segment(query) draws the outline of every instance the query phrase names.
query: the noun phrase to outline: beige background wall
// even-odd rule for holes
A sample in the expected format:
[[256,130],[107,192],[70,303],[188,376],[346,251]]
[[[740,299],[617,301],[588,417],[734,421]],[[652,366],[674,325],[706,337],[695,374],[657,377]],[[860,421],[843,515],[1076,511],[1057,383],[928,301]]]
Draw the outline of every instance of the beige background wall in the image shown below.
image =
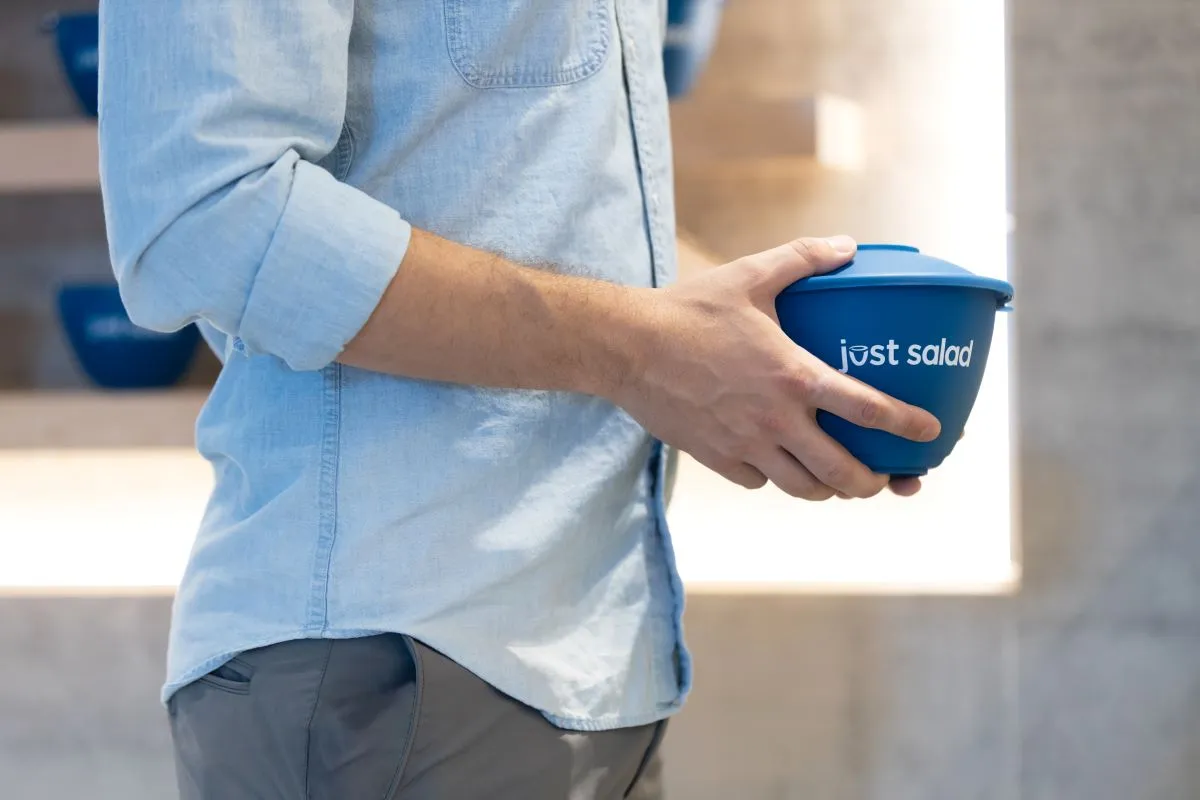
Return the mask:
[[1200,797],[1200,493],[1200,263],[1200,92],[1200,6],[1190,0],[1078,3],[1016,0],[1014,7],[1015,202],[1017,261],[1026,302],[1019,326],[1026,580],[1018,605],[1021,657],[1022,774],[1027,800],[1073,798],[1172,800]]

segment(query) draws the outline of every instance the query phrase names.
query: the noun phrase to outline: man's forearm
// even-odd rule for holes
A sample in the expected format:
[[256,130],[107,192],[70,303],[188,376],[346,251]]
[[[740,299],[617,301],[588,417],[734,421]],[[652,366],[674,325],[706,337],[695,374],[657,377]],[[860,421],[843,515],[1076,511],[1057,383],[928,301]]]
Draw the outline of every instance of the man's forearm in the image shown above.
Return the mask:
[[[793,282],[840,267],[854,254],[855,244],[849,237],[800,240],[711,269],[660,290],[630,288],[520,267],[497,257],[418,231],[376,311],[342,354],[344,363],[411,377],[494,387],[566,390],[598,395],[613,401],[655,437],[687,453],[730,480],[753,489],[770,481],[793,496],[822,501],[839,492],[848,497],[870,497],[886,487],[890,476],[874,474],[817,425],[819,411],[916,441],[932,441],[941,431],[936,418],[840,373],[794,344],[780,328],[774,312],[775,298]],[[899,494],[912,494],[920,485],[911,480],[894,486]]]
[[338,360],[353,366],[406,377],[501,388],[562,390],[604,395],[628,371],[638,332],[648,327],[645,291],[516,265],[499,257],[414,229],[412,241],[394,280],[360,333],[347,346]]

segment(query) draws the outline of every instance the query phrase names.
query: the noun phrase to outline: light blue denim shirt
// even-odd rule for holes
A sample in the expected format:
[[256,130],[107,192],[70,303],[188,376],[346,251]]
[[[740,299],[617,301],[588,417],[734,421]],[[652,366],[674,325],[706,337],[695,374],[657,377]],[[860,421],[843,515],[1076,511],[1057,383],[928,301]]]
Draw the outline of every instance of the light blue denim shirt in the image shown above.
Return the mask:
[[233,0],[186,3],[107,0],[101,4],[101,115],[102,183],[114,266],[130,316],[142,326],[171,331],[196,320],[225,365],[196,426],[198,449],[212,464],[216,483],[175,602],[164,698],[241,651],[290,639],[400,632],[422,640],[565,728],[600,729],[649,723],[678,710],[690,684],[690,665],[680,636],[682,592],[664,519],[665,461],[661,447],[623,411],[600,399],[564,393],[500,391],[403,379],[342,366],[334,361],[371,313],[402,261],[413,225],[520,260],[636,286],[662,285],[675,276],[674,214],[667,101],[661,56],[666,12],[662,0]]

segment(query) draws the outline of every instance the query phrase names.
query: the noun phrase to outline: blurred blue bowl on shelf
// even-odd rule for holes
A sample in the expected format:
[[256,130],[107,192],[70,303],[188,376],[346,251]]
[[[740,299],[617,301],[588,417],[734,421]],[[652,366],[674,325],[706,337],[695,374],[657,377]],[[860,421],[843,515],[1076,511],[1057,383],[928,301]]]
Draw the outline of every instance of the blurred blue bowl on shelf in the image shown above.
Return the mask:
[[99,32],[98,15],[94,13],[72,13],[52,16],[45,21],[44,28],[54,35],[61,64],[68,81],[84,111],[92,117],[98,116],[98,60]]
[[89,378],[99,386],[111,389],[143,389],[168,387],[177,383],[189,368],[197,347],[200,331],[192,324],[176,332],[164,334],[141,328],[130,320],[115,285],[93,284],[73,284],[61,288],[58,295],[58,305],[61,321],[78,362]]
[[681,97],[689,93],[708,62],[716,39],[722,15],[724,0],[669,0],[668,11],[668,22],[663,57],[668,96],[673,99]]

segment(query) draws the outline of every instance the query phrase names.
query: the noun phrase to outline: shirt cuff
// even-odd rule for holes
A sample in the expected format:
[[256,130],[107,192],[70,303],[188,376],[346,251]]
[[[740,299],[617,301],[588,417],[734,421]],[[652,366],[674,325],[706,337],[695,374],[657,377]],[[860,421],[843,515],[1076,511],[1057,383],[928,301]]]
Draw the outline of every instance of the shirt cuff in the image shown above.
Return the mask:
[[239,328],[239,337],[248,352],[268,352],[284,360],[294,370],[318,370],[334,361],[374,311],[408,249],[412,228],[393,208],[338,180],[324,170],[303,160],[296,164],[290,194],[273,237],[253,283]]

